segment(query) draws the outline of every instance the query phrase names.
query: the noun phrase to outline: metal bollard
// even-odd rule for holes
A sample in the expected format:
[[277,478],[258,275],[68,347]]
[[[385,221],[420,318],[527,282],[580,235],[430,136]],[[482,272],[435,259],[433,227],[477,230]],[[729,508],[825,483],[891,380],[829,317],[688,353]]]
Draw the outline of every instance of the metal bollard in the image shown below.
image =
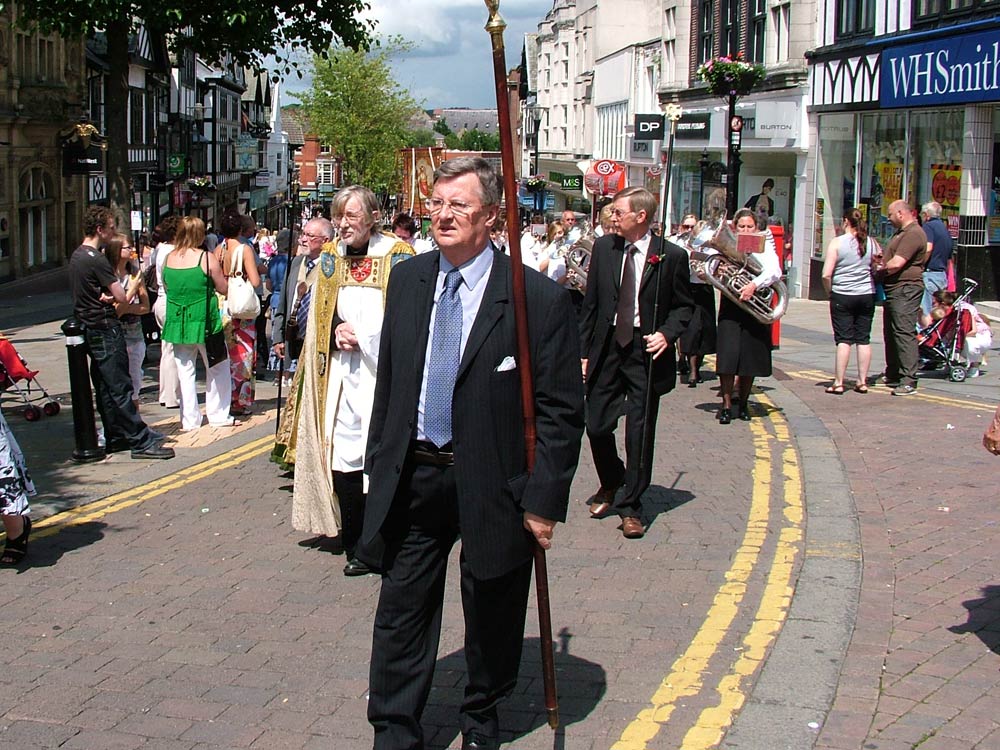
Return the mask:
[[76,447],[72,455],[73,460],[80,463],[99,461],[105,458],[107,452],[98,445],[95,417],[83,323],[71,317],[60,327],[66,338],[66,342],[69,370],[75,442]]

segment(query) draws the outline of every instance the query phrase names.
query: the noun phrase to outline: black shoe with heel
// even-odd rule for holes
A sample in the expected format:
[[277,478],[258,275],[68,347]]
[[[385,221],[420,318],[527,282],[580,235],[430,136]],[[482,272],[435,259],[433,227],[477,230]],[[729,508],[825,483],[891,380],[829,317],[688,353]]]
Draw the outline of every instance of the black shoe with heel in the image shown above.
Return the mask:
[[751,414],[749,408],[748,402],[740,402],[739,407],[739,419],[746,422],[751,421]]
[[731,409],[723,408],[718,412],[717,417],[720,424],[726,425],[731,423],[732,419]]
[[29,517],[23,515],[23,528],[21,533],[17,538],[11,539],[8,537],[0,560],[0,564],[12,566],[17,565],[23,560],[27,553],[28,542],[32,525]]

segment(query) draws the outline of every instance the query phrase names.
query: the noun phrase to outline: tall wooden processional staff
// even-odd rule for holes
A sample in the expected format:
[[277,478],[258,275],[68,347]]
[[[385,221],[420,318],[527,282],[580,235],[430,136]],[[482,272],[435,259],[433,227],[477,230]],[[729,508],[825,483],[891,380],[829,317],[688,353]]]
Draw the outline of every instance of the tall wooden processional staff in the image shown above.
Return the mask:
[[[507,94],[506,61],[503,34],[506,24],[499,13],[499,0],[484,0],[490,16],[485,27],[492,40],[493,61],[501,147],[501,159],[507,227],[512,270],[513,304],[515,315],[517,347],[520,377],[527,467],[529,473],[534,470],[536,441],[534,393],[532,379],[524,275],[520,244],[517,195],[509,101]],[[548,723],[553,730],[559,727],[559,720],[556,690],[550,605],[545,551],[535,541],[534,546],[534,563],[539,621],[544,692]]]

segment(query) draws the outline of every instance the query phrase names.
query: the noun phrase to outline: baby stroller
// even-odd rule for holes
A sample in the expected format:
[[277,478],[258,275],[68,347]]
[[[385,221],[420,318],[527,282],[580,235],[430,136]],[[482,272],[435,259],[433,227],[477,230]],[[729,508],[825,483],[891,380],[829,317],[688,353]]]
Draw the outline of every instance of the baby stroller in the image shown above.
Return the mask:
[[928,326],[920,330],[917,335],[922,370],[936,370],[947,368],[949,380],[959,382],[966,380],[969,363],[962,353],[966,334],[969,329],[970,314],[962,308],[962,303],[967,301],[978,286],[977,282],[971,279],[963,279],[964,289],[948,313]]
[[[21,415],[29,422],[39,421],[43,413],[47,416],[54,416],[60,412],[60,404],[50,396],[36,379],[37,371],[29,370],[26,363],[6,337],[0,332],[0,390],[6,390],[12,386],[25,405]],[[47,400],[43,405],[41,409],[31,402],[31,386],[32,382]],[[28,381],[23,389],[17,383],[23,380]]]

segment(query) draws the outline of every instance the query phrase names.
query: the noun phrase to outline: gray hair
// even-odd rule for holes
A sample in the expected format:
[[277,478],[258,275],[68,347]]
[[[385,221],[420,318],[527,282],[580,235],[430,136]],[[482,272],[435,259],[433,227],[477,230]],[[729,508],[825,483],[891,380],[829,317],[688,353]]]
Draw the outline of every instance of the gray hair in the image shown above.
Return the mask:
[[335,221],[346,212],[346,205],[351,198],[357,198],[362,207],[366,219],[373,228],[379,224],[380,216],[380,206],[377,198],[373,192],[366,187],[358,185],[351,185],[338,191],[331,205],[331,214]]
[[467,174],[476,174],[480,184],[480,198],[485,206],[492,206],[500,204],[502,192],[499,175],[488,161],[480,157],[459,157],[445,161],[438,167],[433,176],[436,183],[441,178],[448,179],[457,178]]
[[316,217],[308,221],[304,227],[306,229],[312,226],[321,233],[326,236],[327,239],[332,241],[335,236],[335,229],[330,221],[321,217]]
[[657,220],[657,214],[658,200],[654,194],[645,188],[637,186],[633,186],[624,189],[615,194],[615,200],[622,198],[627,198],[630,210],[634,212],[645,211],[647,218],[646,223],[648,224]]
[[930,218],[940,218],[942,210],[941,204],[935,201],[930,201],[922,205],[922,212],[926,214]]

